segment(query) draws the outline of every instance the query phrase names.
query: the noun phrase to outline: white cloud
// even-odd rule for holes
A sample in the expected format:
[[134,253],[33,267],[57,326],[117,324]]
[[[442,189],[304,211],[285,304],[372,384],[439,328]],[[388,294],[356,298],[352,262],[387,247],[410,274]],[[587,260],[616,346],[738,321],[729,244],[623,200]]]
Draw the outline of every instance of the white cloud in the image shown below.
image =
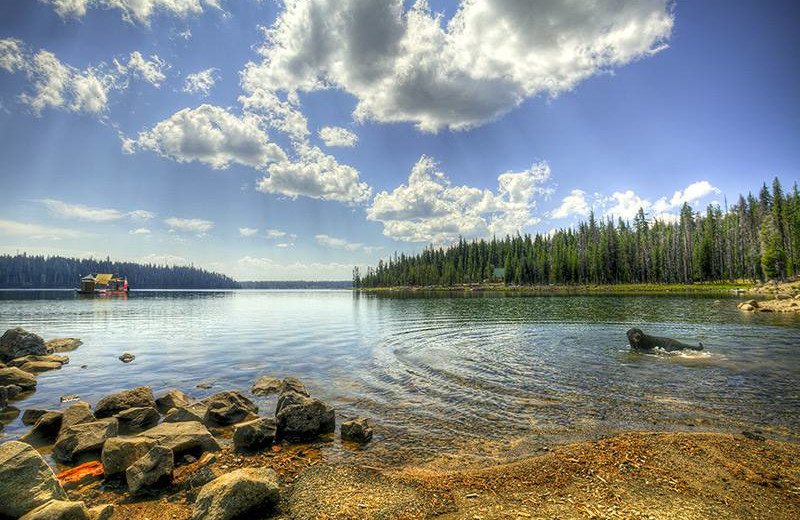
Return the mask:
[[586,192],[579,189],[575,189],[570,192],[570,194],[562,199],[561,205],[551,212],[549,216],[552,218],[558,219],[565,218],[572,215],[587,216],[590,212],[590,207],[586,200]]
[[210,221],[201,219],[187,219],[171,217],[163,221],[169,226],[171,230],[180,231],[191,232],[199,234],[203,234],[208,232],[214,227],[214,223]]
[[299,262],[289,263],[280,263],[268,258],[246,256],[241,258],[236,262],[234,278],[241,280],[306,280],[310,281],[329,280],[351,280],[353,266],[349,264],[329,263],[303,263]]
[[535,197],[550,192],[543,186],[550,176],[549,166],[543,162],[532,165],[530,169],[520,172],[507,172],[498,176],[498,192],[466,186],[453,186],[444,174],[436,169],[436,164],[430,157],[422,156],[412,170],[407,183],[390,192],[384,191],[376,195],[366,213],[369,220],[383,222],[385,236],[399,240],[413,242],[449,243],[461,236],[468,238],[512,234],[540,221],[532,213],[535,206]]
[[128,216],[135,220],[149,220],[155,218],[156,214],[152,212],[144,210],[135,210],[127,213]]
[[296,161],[275,162],[267,168],[267,175],[257,182],[256,189],[265,193],[274,193],[294,198],[304,196],[317,199],[338,201],[353,204],[365,202],[371,196],[371,189],[365,182],[361,182],[358,171],[353,167],[341,164],[331,155],[326,154],[317,147],[297,144],[298,156]]
[[265,233],[266,238],[271,239],[276,239],[284,237],[288,234],[287,233],[283,231],[275,229],[267,229]]
[[134,235],[149,235],[151,234],[151,230],[147,228],[136,228],[138,229],[133,229],[129,231],[129,234]]
[[0,39],[0,67],[8,72],[12,73],[25,67],[26,63],[22,42],[12,38],[8,38],[6,39]]
[[52,214],[60,218],[85,220],[99,222],[111,221],[129,217],[135,220],[147,220],[155,217],[154,213],[144,210],[135,210],[128,212],[124,212],[116,209],[91,207],[79,204],[73,204],[58,200],[50,199],[39,199],[38,202],[45,206]]
[[674,222],[679,218],[678,214],[669,212],[680,208],[685,202],[697,204],[704,198],[712,194],[718,194],[722,192],[707,181],[703,180],[691,184],[684,189],[676,191],[671,198],[661,197],[654,202],[644,199],[631,190],[627,190],[623,192],[615,192],[605,200],[606,204],[614,203],[604,211],[606,216],[616,218],[621,218],[625,220],[630,220],[634,218],[640,208],[652,218],[667,222]]
[[369,253],[383,249],[381,246],[367,246],[362,243],[350,242],[344,239],[333,237],[326,234],[319,234],[314,236],[317,243],[324,246],[338,249],[342,249],[353,252],[358,251],[362,251]]
[[712,194],[720,194],[721,190],[713,186],[708,181],[705,180],[691,183],[684,191],[676,191],[671,198],[670,203],[672,207],[677,207],[682,206],[685,202],[690,204],[699,200]]
[[326,126],[319,130],[318,135],[327,147],[353,147],[357,144],[358,138],[354,132],[342,127]]
[[195,73],[189,74],[186,76],[184,84],[183,91],[190,94],[196,94],[205,97],[209,95],[210,91],[214,86],[217,80],[217,73],[218,69],[214,68],[209,68]]
[[81,232],[74,230],[21,222],[8,220],[0,220],[0,235],[21,236],[33,239],[48,239],[57,240],[73,238],[78,238],[82,236]]
[[184,17],[191,15],[198,15],[204,13],[204,7],[209,7],[221,10],[220,0],[41,0],[52,5],[56,13],[63,18],[71,17],[80,18],[86,15],[87,9],[92,8],[115,9],[120,10],[124,20],[131,23],[136,22],[147,25],[153,15],[157,12],[162,12]]
[[[445,25],[442,16],[431,12],[425,0],[418,0],[406,11],[401,0],[286,0],[283,11],[266,33],[265,43],[260,50],[264,61],[248,64],[242,75],[244,104],[268,106],[283,102],[274,93],[339,88],[356,97],[355,119],[388,122],[411,122],[424,131],[436,131],[445,126],[457,130],[480,125],[511,110],[525,99],[541,94],[556,96],[589,77],[663,50],[675,20],[669,0],[643,0],[635,3],[615,0],[580,0],[572,2],[517,0],[464,0],[451,20]],[[290,99],[286,114],[297,108]]]
[[256,228],[242,227],[243,228],[238,228],[238,229],[240,236],[248,237],[256,235],[258,233],[258,229]]
[[150,56],[150,59],[146,59],[138,50],[130,53],[129,59],[126,66],[117,60],[113,60],[119,74],[129,74],[136,77],[140,77],[154,86],[159,87],[166,77],[164,71],[169,68],[169,65],[157,55]]
[[162,265],[172,266],[177,265],[188,265],[190,262],[185,258],[179,256],[168,254],[151,254],[140,257],[139,263]]
[[275,247],[282,248],[287,248],[294,247],[294,243],[279,243],[275,245],[277,246]]
[[234,162],[256,168],[262,168],[272,161],[286,161],[286,155],[278,146],[269,141],[268,135],[260,128],[258,118],[250,115],[237,117],[220,107],[204,104],[194,109],[184,108],[166,119],[156,124],[152,129],[140,132],[136,143],[139,148],[156,151],[163,156],[182,162],[196,161],[209,165],[215,169],[226,169]]

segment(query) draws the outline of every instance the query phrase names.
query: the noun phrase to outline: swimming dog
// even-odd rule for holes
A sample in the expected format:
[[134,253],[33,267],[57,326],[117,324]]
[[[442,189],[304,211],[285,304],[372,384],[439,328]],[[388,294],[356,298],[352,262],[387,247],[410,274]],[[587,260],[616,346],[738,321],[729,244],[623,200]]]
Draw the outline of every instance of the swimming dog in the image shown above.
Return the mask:
[[703,349],[702,343],[697,346],[685,344],[670,338],[647,335],[641,329],[633,328],[627,331],[627,336],[631,347],[635,350],[651,350],[658,348],[668,351],[686,350],[686,349],[699,351]]

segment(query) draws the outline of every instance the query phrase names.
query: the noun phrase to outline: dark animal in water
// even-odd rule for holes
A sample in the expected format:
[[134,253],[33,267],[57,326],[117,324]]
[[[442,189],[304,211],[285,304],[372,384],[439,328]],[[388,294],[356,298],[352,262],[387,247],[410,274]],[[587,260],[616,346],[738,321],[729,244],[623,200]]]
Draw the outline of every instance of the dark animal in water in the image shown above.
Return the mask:
[[647,335],[638,328],[633,328],[627,331],[627,336],[632,349],[637,350],[651,350],[658,348],[667,351],[687,350],[686,349],[699,351],[704,349],[701,342],[698,346],[685,344],[670,338]]

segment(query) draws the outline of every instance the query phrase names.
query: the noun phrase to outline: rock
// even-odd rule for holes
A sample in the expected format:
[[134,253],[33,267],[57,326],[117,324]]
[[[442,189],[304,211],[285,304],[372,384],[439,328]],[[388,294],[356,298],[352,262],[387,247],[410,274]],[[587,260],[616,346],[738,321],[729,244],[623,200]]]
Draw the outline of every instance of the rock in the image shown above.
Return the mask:
[[361,417],[348,421],[342,423],[340,428],[342,440],[360,443],[365,443],[371,441],[373,434],[373,430],[369,425],[366,418]]
[[113,394],[105,397],[100,400],[95,407],[95,415],[99,418],[110,417],[126,409],[137,407],[156,407],[155,399],[152,390],[149,386],[143,386]]
[[174,468],[174,457],[172,449],[162,446],[155,446],[149,452],[139,459],[126,470],[126,479],[130,493],[134,495],[142,494],[157,488],[168,486],[172,480],[172,472]]
[[63,403],[67,402],[80,400],[80,396],[79,396],[75,394],[68,394],[70,395],[65,395],[60,397],[60,402]]
[[76,424],[60,431],[53,448],[53,457],[58,461],[67,463],[72,461],[80,454],[101,450],[106,440],[116,436],[118,432],[118,424],[116,418],[106,418],[98,421]]
[[253,402],[238,391],[225,391],[213,395],[201,401],[209,408],[205,418],[215,424],[222,425],[228,425],[243,421],[258,413],[258,407]]
[[775,295],[775,298],[779,300],[787,300],[792,299],[792,295],[785,293],[779,293]]
[[88,515],[91,520],[109,520],[113,514],[114,510],[114,506],[111,504],[104,504],[95,506],[88,509]]
[[46,342],[45,346],[47,353],[62,352],[68,352],[76,350],[83,342],[77,338],[56,338]]
[[268,418],[259,418],[254,420],[238,424],[234,428],[233,440],[235,448],[241,450],[256,450],[262,448],[271,446],[274,440],[276,430],[275,421]]
[[57,437],[62,426],[63,418],[63,413],[59,411],[45,411],[45,413],[38,418],[31,429],[19,438],[20,441],[36,446],[52,443]]
[[153,439],[159,444],[171,448],[176,455],[188,453],[198,454],[205,451],[218,451],[221,447],[205,426],[198,422],[190,421],[191,422],[162,423],[140,434],[141,437]]
[[89,404],[83,401],[79,401],[69,406],[63,413],[61,429],[64,430],[74,425],[96,421],[96,418],[92,412]]
[[765,441],[766,439],[761,433],[761,432],[757,430],[755,431],[747,431],[747,430],[742,432],[742,434],[745,438],[756,441]]
[[105,470],[106,475],[110,477],[124,473],[126,469],[157,445],[156,440],[148,438],[138,437],[122,438],[124,437],[115,437],[107,440],[103,446],[101,460]]
[[76,502],[56,500],[52,500],[30,511],[19,519],[22,520],[90,520],[87,508],[83,502]]
[[0,386],[13,385],[18,386],[24,390],[35,390],[37,382],[35,376],[16,367],[7,367],[9,368],[0,369]]
[[295,441],[311,440],[321,434],[335,431],[335,412],[332,407],[315,398],[305,397],[299,403],[287,405],[280,409],[276,417],[277,422],[276,439],[280,440],[285,439]]
[[1,410],[5,409],[8,404],[9,399],[7,387],[3,386],[0,386],[0,410]]
[[198,389],[209,389],[213,387],[213,384],[211,383],[205,382],[201,382],[196,385],[197,390]]
[[157,408],[161,414],[167,414],[171,409],[191,405],[191,400],[188,395],[181,391],[176,389],[170,389],[156,399],[156,404]]
[[27,426],[30,426],[36,423],[37,420],[46,413],[51,412],[51,410],[31,408],[25,410],[22,415],[21,419],[23,424]]
[[69,363],[69,359],[67,356],[53,355],[27,355],[27,356],[16,358],[10,361],[7,365],[12,366],[21,367],[27,363],[32,362],[40,362],[57,363],[61,365]]
[[258,396],[268,396],[279,392],[281,387],[281,382],[279,379],[267,376],[262,376],[251,386],[251,394]]
[[0,514],[16,518],[21,516],[27,512],[54,499],[66,500],[67,496],[65,492],[48,465],[38,452],[28,444],[16,441],[8,441],[0,445]]
[[44,355],[47,353],[44,341],[41,337],[24,329],[18,327],[16,328],[7,330],[0,338],[0,361],[6,361],[21,357],[28,355]]
[[302,382],[295,378],[290,377],[284,379],[281,383],[280,393],[291,391],[298,393],[307,397],[310,395]]
[[29,373],[36,374],[52,370],[57,370],[61,368],[62,364],[57,362],[37,361],[32,361],[24,363],[22,366],[18,367],[24,371]]
[[751,299],[744,302],[746,304],[748,304],[755,308],[758,308],[759,306],[757,301],[753,299]]
[[6,390],[9,400],[13,400],[20,394],[23,392],[23,388],[17,385],[11,384],[13,385],[0,385],[0,388],[4,388]]
[[214,480],[217,476],[209,466],[207,465],[202,466],[192,473],[188,480],[188,484],[190,488],[200,488],[204,486],[208,483]]
[[751,305],[747,303],[742,303],[744,304],[740,304],[739,309],[743,311],[749,312],[753,312],[756,308]]
[[166,422],[182,422],[193,421],[200,422],[204,424],[207,422],[206,415],[209,408],[203,403],[199,402],[190,405],[172,409],[166,416],[164,420]]
[[273,508],[279,500],[279,486],[277,476],[272,469],[264,468],[244,468],[226,474],[205,485],[199,493],[194,506],[192,520],[227,520],[239,517],[244,517],[246,513],[256,510],[260,513],[266,509]]
[[308,397],[302,394],[292,391],[290,391],[281,393],[278,399],[276,407],[276,417],[280,410],[287,406],[302,403],[304,399]]
[[129,353],[125,353],[120,356],[119,357],[118,359],[124,363],[129,363],[135,360],[135,355]]
[[156,409],[151,407],[137,407],[135,408],[130,408],[119,413],[114,416],[118,421],[120,434],[127,435],[139,433],[156,425],[160,419],[160,415]]
[[56,475],[56,477],[62,485],[65,490],[74,489],[89,483],[102,479],[104,475],[104,469],[102,464],[98,461],[92,461],[66,470]]

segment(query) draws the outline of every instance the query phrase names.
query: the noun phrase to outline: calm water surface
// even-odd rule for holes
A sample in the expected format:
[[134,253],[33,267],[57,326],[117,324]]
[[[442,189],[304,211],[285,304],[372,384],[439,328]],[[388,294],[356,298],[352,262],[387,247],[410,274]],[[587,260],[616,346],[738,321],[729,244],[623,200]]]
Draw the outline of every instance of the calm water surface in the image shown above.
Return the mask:
[[[109,393],[145,383],[157,392],[175,386],[198,398],[223,389],[247,390],[258,375],[295,376],[306,382],[313,395],[333,403],[340,418],[364,414],[378,424],[378,440],[384,449],[435,453],[469,439],[507,440],[546,435],[593,435],[628,429],[695,429],[733,431],[756,427],[785,438],[800,439],[800,315],[740,313],[730,297],[666,296],[427,296],[369,295],[337,291],[133,292],[129,297],[83,298],[61,291],[0,291],[0,330],[20,325],[47,338],[77,336],[84,342],[63,369],[40,374],[37,392],[15,406],[60,408],[59,396],[73,393],[92,403]],[[689,342],[703,341],[706,352],[686,355],[646,355],[630,353],[624,332],[632,326]],[[18,418],[5,426],[7,439],[22,433]],[[137,355],[133,364],[123,364],[116,358],[125,351]],[[259,403],[268,414],[275,402],[260,398]],[[212,384],[211,390],[196,389],[200,382]]]

